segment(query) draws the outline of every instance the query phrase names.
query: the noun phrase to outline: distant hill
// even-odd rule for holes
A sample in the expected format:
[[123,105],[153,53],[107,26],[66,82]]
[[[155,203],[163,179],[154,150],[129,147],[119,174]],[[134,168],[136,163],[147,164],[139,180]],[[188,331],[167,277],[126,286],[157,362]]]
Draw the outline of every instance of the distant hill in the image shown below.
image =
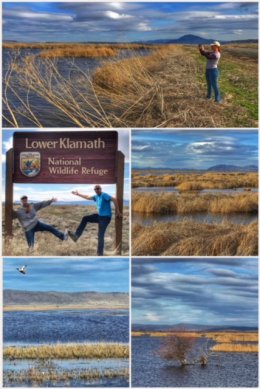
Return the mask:
[[230,165],[220,164],[221,165],[216,165],[211,167],[207,169],[207,171],[224,172],[256,172],[258,171],[258,167],[255,165],[249,165],[241,167],[241,166]]
[[202,169],[182,168],[184,169],[178,168],[162,168],[164,167],[159,168],[143,167],[144,168],[133,167],[133,170],[138,171],[149,171],[159,173],[160,171],[172,173],[170,172],[195,172],[193,173],[214,172],[257,172],[258,170],[258,166],[256,165],[238,166],[232,165],[218,164],[220,165],[215,165],[207,169]]
[[[158,39],[146,41],[142,41],[142,43],[159,44],[203,44],[207,45],[218,39],[211,39],[203,38],[199,36],[189,34],[180,37],[176,39],[169,39],[171,38],[165,39]],[[248,39],[246,40],[225,41],[221,41],[221,44],[236,43],[258,43],[258,39]]]
[[19,305],[94,305],[107,305],[114,306],[121,305],[128,306],[129,299],[129,295],[126,293],[120,293],[114,292],[110,293],[88,292],[80,292],[70,293],[50,291],[46,292],[37,292],[14,290],[10,290],[8,289],[3,291],[3,298],[4,306]]
[[184,331],[209,331],[207,332],[216,331],[257,331],[257,327],[235,326],[207,325],[195,324],[181,323],[177,323],[179,324],[171,325],[166,325],[144,324],[135,324],[132,326],[132,330],[135,331],[167,331],[171,330],[180,331],[186,330]]

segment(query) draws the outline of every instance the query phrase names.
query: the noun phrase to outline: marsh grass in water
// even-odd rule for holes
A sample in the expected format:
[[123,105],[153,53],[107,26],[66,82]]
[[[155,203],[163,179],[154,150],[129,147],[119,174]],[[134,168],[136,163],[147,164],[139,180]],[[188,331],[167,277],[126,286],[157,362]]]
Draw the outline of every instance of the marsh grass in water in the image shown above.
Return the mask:
[[88,358],[86,359],[95,358],[103,359],[112,358],[129,358],[129,346],[124,344],[116,343],[92,343],[90,344],[64,344],[46,345],[31,347],[16,347],[18,346],[4,348],[3,356],[7,359],[59,359]]
[[[221,87],[224,97],[222,104],[211,102],[205,103],[205,60],[199,56],[196,47],[173,45],[152,48],[150,55],[144,59],[134,52],[134,57],[127,59],[119,59],[113,53],[118,47],[98,46],[95,50],[97,57],[102,53],[110,58],[111,63],[103,62],[92,75],[75,67],[68,77],[63,76],[59,70],[55,58],[61,56],[75,58],[86,55],[80,47],[72,49],[62,45],[53,45],[41,53],[42,57],[30,56],[21,61],[15,56],[4,76],[3,95],[4,119],[9,127],[20,127],[25,118],[34,126],[43,127],[46,121],[37,114],[39,107],[34,107],[29,97],[34,94],[52,107],[57,119],[62,118],[72,126],[83,127],[224,127],[257,127],[257,63],[251,51],[257,51],[257,46],[250,45],[250,50],[243,49],[243,56],[239,56],[240,46],[227,46],[226,55],[224,45],[221,63]],[[13,104],[10,95],[16,96],[17,104]],[[24,97],[19,91],[24,90]],[[7,43],[4,47],[11,49]],[[22,44],[27,48],[31,45]],[[76,73],[77,77],[70,77]],[[52,125],[55,126],[55,117]]]
[[[67,241],[61,241],[50,233],[36,233],[36,243],[33,251],[29,251],[22,228],[17,220],[13,220],[13,237],[6,240],[4,246],[4,255],[28,255],[33,256],[48,255],[67,256],[65,255],[76,256],[96,255],[97,246],[98,224],[88,224],[81,238],[75,243],[70,239]],[[83,216],[92,213],[96,213],[96,207],[78,206],[61,206],[55,205],[44,209],[38,212],[39,219],[63,231],[67,228],[72,231],[75,231]],[[104,255],[111,256],[116,255],[115,238],[115,217],[113,213],[112,219],[107,229],[105,236],[105,246]],[[123,232],[122,255],[127,255],[129,251],[129,209],[125,205],[123,216]]]
[[187,337],[198,338],[206,338],[212,340],[217,343],[211,347],[211,351],[222,352],[249,352],[258,353],[258,332],[242,332],[236,331],[228,332],[205,332],[187,331],[183,332],[179,331],[164,331],[160,332],[152,331],[133,331],[131,336],[138,337],[146,336],[155,337],[171,337],[175,335],[180,336],[183,338]]

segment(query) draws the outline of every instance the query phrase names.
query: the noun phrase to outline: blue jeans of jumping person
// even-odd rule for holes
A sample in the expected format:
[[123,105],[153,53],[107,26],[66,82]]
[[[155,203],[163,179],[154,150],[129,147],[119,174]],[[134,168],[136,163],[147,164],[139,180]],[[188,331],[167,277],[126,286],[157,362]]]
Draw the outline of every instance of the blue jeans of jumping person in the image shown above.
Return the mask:
[[87,225],[87,223],[97,223],[98,225],[98,242],[97,255],[101,256],[103,255],[104,247],[104,238],[105,232],[111,220],[111,217],[107,216],[100,216],[97,214],[91,214],[93,215],[88,215],[83,217],[75,233],[76,237],[79,238],[82,234]]
[[42,232],[46,231],[51,233],[57,237],[61,240],[64,240],[64,233],[58,230],[52,226],[38,221],[36,225],[31,230],[27,231],[25,231],[25,234],[26,238],[29,248],[32,248],[34,245],[35,239],[35,233],[38,232]]
[[221,100],[220,90],[218,84],[218,82],[219,72],[217,68],[212,68],[214,69],[206,69],[207,90],[207,98],[209,99],[211,98],[212,90],[213,89],[214,90],[215,98],[215,102],[220,102]]

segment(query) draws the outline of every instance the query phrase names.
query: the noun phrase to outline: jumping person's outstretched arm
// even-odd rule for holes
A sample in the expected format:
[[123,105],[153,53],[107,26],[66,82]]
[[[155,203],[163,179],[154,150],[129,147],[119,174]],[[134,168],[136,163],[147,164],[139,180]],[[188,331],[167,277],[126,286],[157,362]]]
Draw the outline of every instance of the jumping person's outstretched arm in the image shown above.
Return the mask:
[[82,198],[89,200],[93,200],[93,196],[85,195],[81,194],[76,190],[77,191],[72,191],[72,195],[73,194]]
[[51,205],[52,202],[56,202],[57,200],[56,198],[52,198],[52,199],[45,201],[44,201],[37,203],[33,204],[35,210],[37,211],[50,205]]

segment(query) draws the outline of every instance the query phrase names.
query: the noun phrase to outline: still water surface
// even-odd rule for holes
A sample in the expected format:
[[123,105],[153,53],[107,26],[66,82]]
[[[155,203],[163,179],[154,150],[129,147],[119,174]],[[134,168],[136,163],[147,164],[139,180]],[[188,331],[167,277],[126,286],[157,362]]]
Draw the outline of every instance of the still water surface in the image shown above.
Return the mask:
[[157,338],[143,337],[132,337],[132,386],[135,387],[233,387],[257,387],[258,383],[258,359],[256,353],[214,353],[209,359],[208,365],[203,368],[199,365],[181,367],[175,362],[167,362],[161,359],[157,352],[160,347],[161,340]]

